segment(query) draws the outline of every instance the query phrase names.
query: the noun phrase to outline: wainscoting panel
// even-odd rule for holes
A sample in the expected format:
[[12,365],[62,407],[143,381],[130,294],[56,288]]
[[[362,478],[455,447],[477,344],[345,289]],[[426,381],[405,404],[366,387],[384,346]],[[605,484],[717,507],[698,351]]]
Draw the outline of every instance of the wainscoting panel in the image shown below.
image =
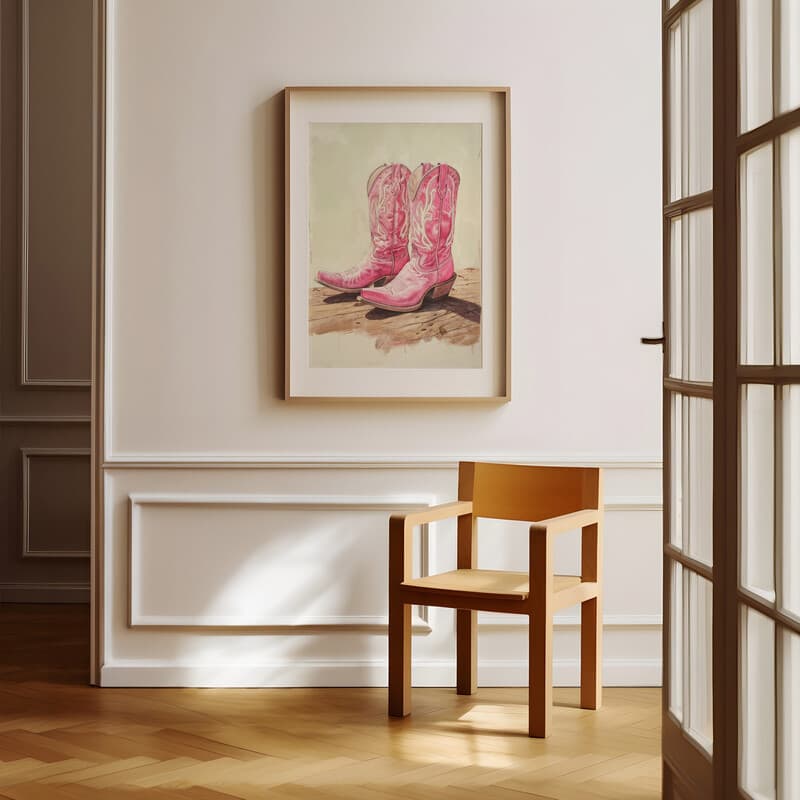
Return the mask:
[[[385,628],[387,622],[386,569],[375,569],[375,564],[387,561],[386,538],[374,534],[385,529],[387,514],[397,511],[411,511],[431,504],[431,496],[340,497],[177,494],[150,494],[130,496],[129,605],[131,626],[296,628],[309,627]],[[427,563],[427,529],[421,532],[417,546],[423,563]],[[417,630],[430,630],[420,615],[414,619]],[[330,571],[329,564],[347,564],[347,570]]]
[[23,507],[22,530],[23,537],[22,550],[24,557],[54,558],[88,558],[90,533],[90,450],[86,448],[50,448],[22,449],[22,499]]
[[[107,465],[105,470],[106,500],[106,656],[102,671],[102,685],[286,686],[386,684],[386,593],[388,517],[394,510],[443,502],[456,497],[456,466],[435,462],[364,464],[326,459],[320,462],[247,464]],[[605,680],[608,685],[657,685],[660,681],[660,470],[649,466],[618,465],[607,470]],[[481,614],[479,620],[479,681],[484,685],[523,685],[527,679],[527,629],[519,616]],[[414,682],[419,685],[453,685],[455,678],[454,612],[444,608],[414,609]],[[480,565],[525,569],[526,527],[481,520],[479,531]],[[415,572],[442,571],[455,567],[455,527],[449,520],[417,533]],[[577,681],[579,669],[577,614],[568,609],[556,620],[554,676],[557,684],[570,685]],[[559,545],[558,568],[576,567],[577,534],[567,534]]]
[[22,386],[51,387],[90,386],[92,214],[92,0],[72,0],[67,4],[36,0],[21,0],[22,81],[21,301],[20,360]]
[[57,422],[11,422],[3,419],[0,423],[0,479],[4,488],[0,495],[0,516],[5,522],[0,528],[0,602],[87,602],[89,597],[88,581],[89,487],[88,425]]

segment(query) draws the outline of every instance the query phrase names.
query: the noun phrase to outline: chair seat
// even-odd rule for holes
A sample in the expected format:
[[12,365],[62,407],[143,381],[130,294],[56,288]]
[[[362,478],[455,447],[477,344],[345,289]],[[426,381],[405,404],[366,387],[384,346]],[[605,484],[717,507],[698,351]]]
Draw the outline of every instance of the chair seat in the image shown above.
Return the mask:
[[[400,586],[440,594],[456,593],[474,596],[491,597],[495,599],[522,600],[527,599],[530,593],[528,573],[474,569],[459,569],[425,577],[405,580]],[[582,579],[578,576],[566,575],[553,575],[553,590],[555,594],[579,586]]]

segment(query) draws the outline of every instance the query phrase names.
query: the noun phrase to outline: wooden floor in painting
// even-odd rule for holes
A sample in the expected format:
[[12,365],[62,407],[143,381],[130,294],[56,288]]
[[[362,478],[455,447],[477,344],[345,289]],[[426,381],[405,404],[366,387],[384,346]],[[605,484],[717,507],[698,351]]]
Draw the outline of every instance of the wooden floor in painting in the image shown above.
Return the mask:
[[99,689],[86,686],[88,612],[85,606],[0,606],[0,798],[23,800],[126,800],[132,798],[215,800],[264,798],[382,800],[482,800],[646,800],[660,795],[660,692],[656,689],[608,689],[603,711],[580,711],[577,690],[556,690],[552,737],[533,741],[526,736],[526,691],[522,689],[481,689],[472,697],[457,696],[452,689],[415,689],[413,715],[405,720],[387,719],[384,689]]
[[480,339],[480,270],[469,268],[460,270],[450,295],[445,299],[427,302],[417,312],[397,313],[381,310],[360,301],[353,295],[341,294],[332,289],[316,285],[310,289],[309,332],[313,335],[332,333],[358,333],[375,338],[375,348],[386,352],[395,347],[408,345],[437,338],[446,343],[461,345],[474,345]]

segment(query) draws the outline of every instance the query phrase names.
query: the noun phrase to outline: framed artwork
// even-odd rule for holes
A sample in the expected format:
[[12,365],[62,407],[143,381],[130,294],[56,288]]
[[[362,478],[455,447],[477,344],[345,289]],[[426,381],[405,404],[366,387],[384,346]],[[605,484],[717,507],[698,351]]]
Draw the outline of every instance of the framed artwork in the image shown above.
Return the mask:
[[286,399],[397,399],[509,401],[510,397],[510,213],[510,92],[508,88],[460,87],[290,87],[285,90],[286,324]]

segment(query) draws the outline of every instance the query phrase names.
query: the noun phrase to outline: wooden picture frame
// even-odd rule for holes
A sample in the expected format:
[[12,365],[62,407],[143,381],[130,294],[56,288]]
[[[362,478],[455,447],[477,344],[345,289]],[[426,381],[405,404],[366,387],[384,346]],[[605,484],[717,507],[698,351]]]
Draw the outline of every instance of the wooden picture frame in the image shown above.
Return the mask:
[[510,93],[509,87],[324,87],[298,86],[285,89],[285,399],[290,400],[397,400],[509,402],[510,398]]

